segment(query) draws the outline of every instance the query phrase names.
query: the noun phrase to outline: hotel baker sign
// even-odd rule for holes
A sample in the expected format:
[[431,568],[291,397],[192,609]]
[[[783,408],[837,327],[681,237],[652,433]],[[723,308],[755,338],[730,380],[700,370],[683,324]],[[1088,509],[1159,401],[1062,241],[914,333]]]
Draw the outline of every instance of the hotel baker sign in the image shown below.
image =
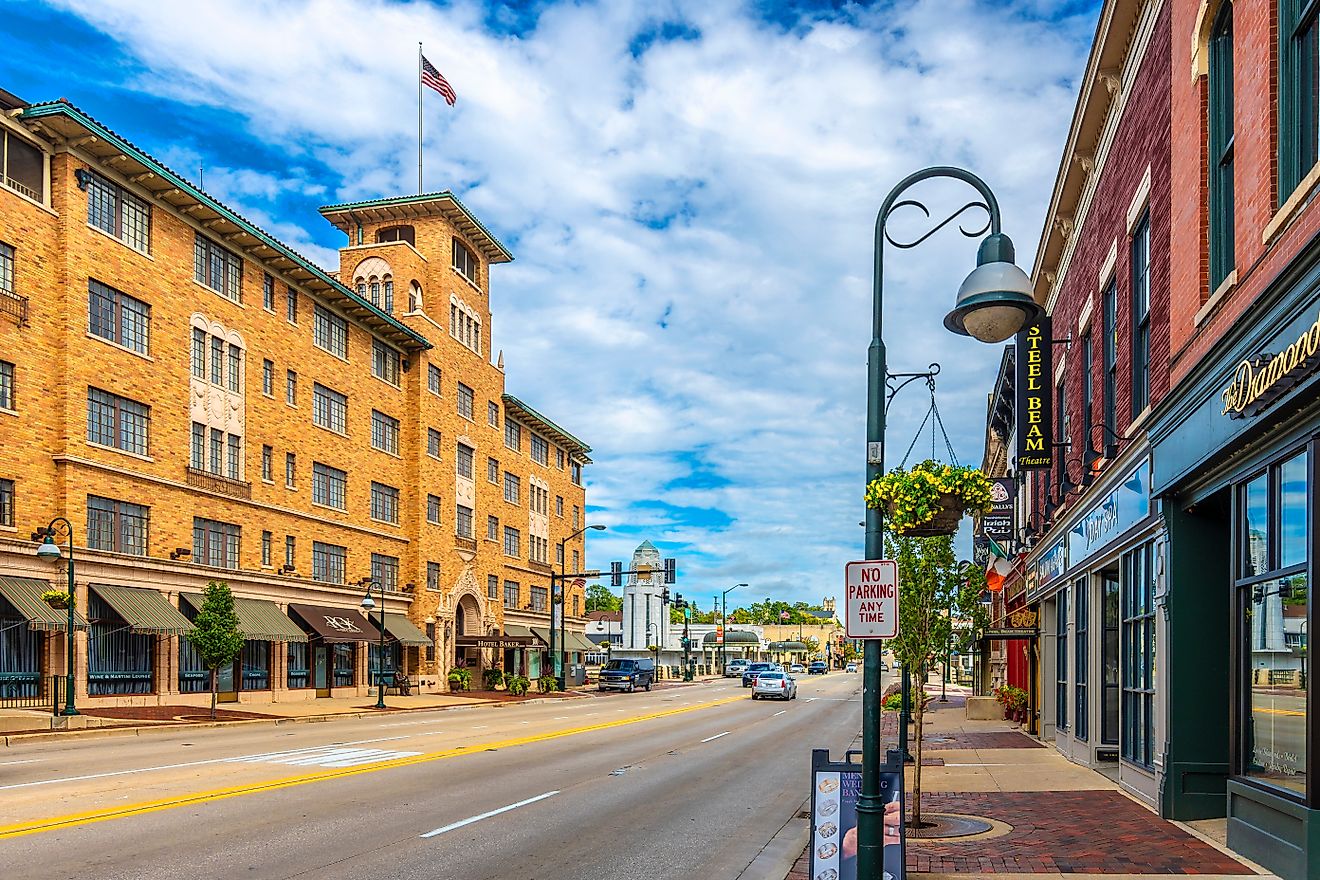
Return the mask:
[[1320,363],[1317,353],[1320,348],[1320,316],[1293,342],[1277,354],[1263,354],[1240,362],[1234,372],[1232,381],[1221,393],[1223,413],[1234,419],[1255,416],[1305,378],[1315,372]]
[[1036,324],[1018,333],[1016,339],[1016,457],[1018,470],[1051,469],[1053,462],[1053,442],[1051,437],[1053,393],[1052,344],[1051,318],[1045,317]]

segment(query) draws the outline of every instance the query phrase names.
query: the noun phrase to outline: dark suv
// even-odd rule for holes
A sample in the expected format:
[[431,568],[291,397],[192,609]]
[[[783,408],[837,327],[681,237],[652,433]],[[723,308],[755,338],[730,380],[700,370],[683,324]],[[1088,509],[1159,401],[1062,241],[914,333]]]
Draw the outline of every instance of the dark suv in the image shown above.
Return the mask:
[[652,659],[611,659],[601,670],[598,677],[598,687],[599,691],[616,690],[631,692],[640,687],[650,692],[655,676],[655,665]]
[[823,661],[813,661],[808,667],[808,675],[827,674],[828,670],[827,664]]
[[756,662],[749,665],[742,675],[742,687],[752,687],[761,672],[776,671],[782,671],[780,667],[776,664],[767,662]]

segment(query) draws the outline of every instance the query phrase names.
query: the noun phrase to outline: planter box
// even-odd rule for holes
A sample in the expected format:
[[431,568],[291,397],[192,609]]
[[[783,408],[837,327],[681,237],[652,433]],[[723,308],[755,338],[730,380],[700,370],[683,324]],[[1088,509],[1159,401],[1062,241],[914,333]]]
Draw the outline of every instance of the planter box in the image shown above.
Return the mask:
[[965,716],[966,720],[1003,720],[1004,712],[1002,705],[992,697],[986,696],[970,696],[966,698]]

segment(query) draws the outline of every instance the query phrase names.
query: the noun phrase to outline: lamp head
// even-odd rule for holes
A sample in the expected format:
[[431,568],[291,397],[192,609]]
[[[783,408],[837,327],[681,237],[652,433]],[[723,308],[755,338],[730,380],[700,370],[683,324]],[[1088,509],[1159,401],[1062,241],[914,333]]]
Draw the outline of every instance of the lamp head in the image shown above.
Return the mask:
[[592,530],[602,531],[607,529],[607,526],[600,524],[594,524],[587,527]]
[[360,604],[363,610],[368,612],[375,608],[375,604],[369,593],[364,596]]
[[58,545],[54,541],[53,536],[48,530],[45,534],[42,542],[36,550],[36,556],[40,559],[48,561],[59,561],[62,557],[62,553]]
[[997,233],[986,237],[978,251],[978,264],[960,286],[955,307],[944,319],[945,328],[958,335],[968,335],[988,344],[1006,341],[1025,327],[1032,325],[1044,316],[1044,310],[1035,300],[1031,281],[1024,271],[1015,265],[1013,244],[1007,235]]

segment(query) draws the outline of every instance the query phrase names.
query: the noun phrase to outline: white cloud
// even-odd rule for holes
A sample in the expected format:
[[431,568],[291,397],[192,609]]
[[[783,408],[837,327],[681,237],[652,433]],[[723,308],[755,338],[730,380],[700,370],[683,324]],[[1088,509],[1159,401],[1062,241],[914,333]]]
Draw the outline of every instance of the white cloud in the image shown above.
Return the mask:
[[[329,201],[410,192],[415,184],[416,40],[459,92],[454,110],[427,93],[427,187],[454,189],[515,251],[519,261],[492,273],[498,347],[505,346],[510,388],[595,446],[589,499],[612,530],[592,539],[591,564],[625,557],[642,534],[675,550],[687,591],[701,596],[736,580],[753,581],[749,595],[815,598],[835,591],[843,561],[859,554],[872,241],[875,212],[890,187],[910,171],[932,164],[957,164],[978,171],[995,189],[1021,261],[1031,257],[1084,60],[1091,18],[1040,22],[1036,3],[902,2],[785,29],[732,2],[568,3],[546,9],[533,31],[513,35],[488,31],[480,7],[332,0],[175,4],[65,0],[62,4],[120,41],[150,72],[133,85],[158,96],[240,114],[254,139],[288,145],[291,163],[324,163],[337,178],[315,182]],[[946,334],[940,322],[976,250],[950,227],[916,250],[886,250],[886,336],[891,370],[914,370],[939,360],[943,417],[964,462],[981,456],[985,401],[1000,351]],[[267,217],[243,205],[273,198],[293,183],[241,166],[241,155],[208,156],[207,184],[295,246],[334,266],[318,217]],[[891,411],[890,463],[905,450],[930,401],[913,386]],[[932,183],[916,190],[940,219],[975,195],[960,184]],[[684,22],[691,34],[630,55],[630,40],[666,21]],[[909,208],[893,224],[896,239],[921,231]],[[669,485],[688,476],[696,460],[713,485]],[[969,211],[968,229],[984,223]]]

